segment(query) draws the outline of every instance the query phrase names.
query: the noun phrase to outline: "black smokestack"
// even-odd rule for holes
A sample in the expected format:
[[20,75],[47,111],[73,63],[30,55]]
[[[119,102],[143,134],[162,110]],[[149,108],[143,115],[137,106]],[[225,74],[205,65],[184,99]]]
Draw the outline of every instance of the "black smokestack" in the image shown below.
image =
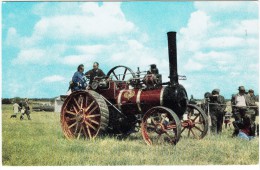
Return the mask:
[[176,32],[169,32],[167,33],[168,39],[168,43],[169,59],[169,69],[170,73],[169,78],[170,78],[170,82],[173,86],[173,84],[178,84],[178,80],[177,65],[177,53],[176,36]]

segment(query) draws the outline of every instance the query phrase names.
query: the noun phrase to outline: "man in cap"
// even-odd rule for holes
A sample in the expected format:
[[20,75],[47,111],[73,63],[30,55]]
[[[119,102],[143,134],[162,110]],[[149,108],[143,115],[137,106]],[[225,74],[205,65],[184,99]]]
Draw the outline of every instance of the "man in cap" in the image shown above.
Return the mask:
[[248,135],[253,136],[254,136],[255,130],[256,130],[255,119],[255,115],[254,111],[251,110],[246,107],[251,105],[250,104],[249,96],[245,94],[245,90],[244,86],[239,86],[238,91],[239,89],[239,93],[235,96],[234,104],[233,102],[232,105],[235,105],[234,109],[234,115],[235,121],[233,122],[234,130],[233,136],[235,136],[242,132]]
[[98,62],[94,62],[93,65],[93,69],[90,70],[85,73],[86,76],[89,77],[90,81],[89,84],[91,85],[95,77],[101,77],[105,76],[104,72],[100,69],[99,68],[99,64]]
[[223,96],[219,94],[220,92],[220,90],[218,89],[214,89],[212,92],[211,96],[209,97],[210,101],[209,101],[210,103],[209,108],[211,120],[211,125],[212,123],[211,130],[212,134],[218,134],[222,132],[223,118],[226,106],[225,104],[225,100]]
[[201,102],[201,107],[208,116],[208,106],[209,98],[211,94],[210,92],[206,92],[204,95],[204,98]]
[[234,99],[232,105],[234,105],[234,117],[236,121],[241,120],[241,117],[243,117],[247,108],[245,107],[249,105],[249,102],[248,97],[245,93],[245,89],[244,86],[239,86],[238,91],[239,89],[239,93],[236,94]]

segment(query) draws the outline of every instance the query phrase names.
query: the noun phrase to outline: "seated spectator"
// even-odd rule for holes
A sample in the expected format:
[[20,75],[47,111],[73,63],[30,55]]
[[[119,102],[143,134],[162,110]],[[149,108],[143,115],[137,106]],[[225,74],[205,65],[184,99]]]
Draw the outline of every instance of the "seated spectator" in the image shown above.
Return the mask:
[[256,127],[255,123],[251,121],[251,113],[246,112],[246,113],[242,119],[240,120],[235,121],[234,120],[233,125],[235,129],[233,135],[234,138],[236,136],[242,139],[248,140],[248,141],[253,139],[255,137]]
[[83,90],[86,89],[87,85],[86,78],[83,73],[84,71],[84,65],[82,64],[80,64],[77,69],[77,72],[75,72],[72,78],[72,81],[70,83],[70,87],[72,90],[73,91]]

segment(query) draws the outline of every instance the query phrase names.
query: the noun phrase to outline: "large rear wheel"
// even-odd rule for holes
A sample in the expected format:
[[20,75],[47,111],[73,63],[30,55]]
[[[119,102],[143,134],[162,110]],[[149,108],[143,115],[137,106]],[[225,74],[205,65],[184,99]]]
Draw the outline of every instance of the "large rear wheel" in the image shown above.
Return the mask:
[[61,110],[61,124],[63,132],[66,138],[78,138],[76,139],[82,138],[86,139],[87,138],[94,138],[98,135],[105,133],[108,125],[109,115],[109,111],[107,105],[102,96],[94,91],[89,90],[87,91],[76,91],[70,94],[65,100]]

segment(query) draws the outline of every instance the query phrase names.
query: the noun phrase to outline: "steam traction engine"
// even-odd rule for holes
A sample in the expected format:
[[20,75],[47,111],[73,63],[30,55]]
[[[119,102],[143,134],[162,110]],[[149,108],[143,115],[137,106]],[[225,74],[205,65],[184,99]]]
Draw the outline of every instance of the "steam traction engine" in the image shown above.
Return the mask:
[[148,145],[165,142],[175,144],[179,141],[180,137],[184,138],[189,137],[200,139],[206,135],[208,129],[207,116],[200,108],[195,105],[188,104],[188,98],[185,88],[177,81],[184,76],[179,76],[177,72],[176,32],[168,32],[169,68],[170,69],[169,82],[163,82],[158,70],[155,64],[151,65],[150,70],[144,73],[139,71],[134,72],[129,68],[125,66],[117,66],[111,69],[105,77],[96,77],[90,86],[90,90],[76,91],[67,96],[61,110],[61,123],[64,134],[67,138],[93,138],[99,135],[106,134],[112,134],[127,135],[140,129],[144,140]]

